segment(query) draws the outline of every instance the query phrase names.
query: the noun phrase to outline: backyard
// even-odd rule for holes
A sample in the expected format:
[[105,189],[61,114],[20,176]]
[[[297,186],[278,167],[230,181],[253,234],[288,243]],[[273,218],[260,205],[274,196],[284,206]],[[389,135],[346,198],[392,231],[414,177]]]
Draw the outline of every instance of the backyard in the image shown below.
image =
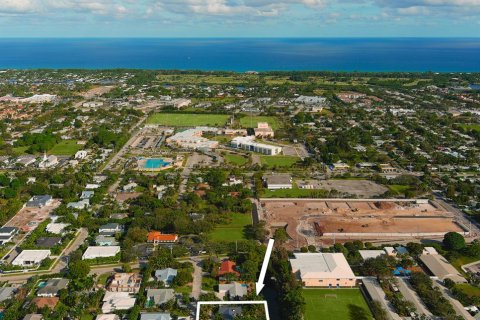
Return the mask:
[[306,307],[305,320],[331,319],[340,320],[361,320],[374,319],[367,304],[362,294],[359,289],[304,289],[303,293],[306,303]]
[[210,126],[224,126],[227,122],[230,116],[221,114],[197,114],[175,113],[157,113],[152,115],[148,118],[147,123],[151,124],[155,124],[167,126],[178,127]]
[[240,240],[244,239],[244,228],[247,226],[252,224],[252,217],[247,214],[233,213],[235,214],[231,214],[231,219],[230,223],[218,225],[210,235],[211,240],[216,241],[233,241]]

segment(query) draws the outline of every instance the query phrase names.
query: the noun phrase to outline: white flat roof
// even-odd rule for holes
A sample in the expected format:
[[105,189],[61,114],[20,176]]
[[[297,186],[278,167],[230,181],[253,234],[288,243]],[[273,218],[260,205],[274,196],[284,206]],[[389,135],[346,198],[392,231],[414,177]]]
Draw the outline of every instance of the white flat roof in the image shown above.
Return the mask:
[[289,259],[294,273],[299,272],[302,279],[313,279],[346,278],[354,280],[355,276],[346,259],[342,253],[294,253],[295,259]]
[[370,259],[371,258],[375,258],[385,254],[386,252],[383,250],[359,250],[359,253],[363,259],[364,260]]
[[26,261],[31,261],[29,262],[39,263],[46,258],[50,256],[51,253],[50,250],[24,250],[12,261],[12,265],[24,265],[25,260]]
[[87,248],[82,257],[83,260],[88,259],[93,259],[101,257],[110,257],[114,256],[118,253],[120,252],[120,246],[91,246]]

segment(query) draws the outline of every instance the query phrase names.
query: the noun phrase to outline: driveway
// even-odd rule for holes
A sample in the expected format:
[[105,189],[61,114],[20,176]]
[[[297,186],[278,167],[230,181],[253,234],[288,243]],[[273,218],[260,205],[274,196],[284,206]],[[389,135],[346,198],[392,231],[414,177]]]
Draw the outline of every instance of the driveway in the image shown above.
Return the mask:
[[201,259],[197,258],[191,258],[190,261],[192,264],[194,268],[193,278],[192,289],[192,294],[191,294],[194,299],[198,300],[202,292],[202,282],[203,272],[201,266]]

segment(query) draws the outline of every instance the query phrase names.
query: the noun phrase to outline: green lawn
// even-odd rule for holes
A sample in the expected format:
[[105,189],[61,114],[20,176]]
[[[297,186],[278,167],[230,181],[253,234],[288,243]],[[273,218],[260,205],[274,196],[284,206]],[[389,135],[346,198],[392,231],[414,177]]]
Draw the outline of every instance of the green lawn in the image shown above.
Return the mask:
[[459,126],[465,130],[471,130],[475,131],[480,132],[480,124],[460,124]]
[[246,164],[248,160],[249,159],[245,157],[240,155],[230,154],[226,154],[224,157],[226,162],[233,165],[242,166]]
[[82,146],[77,144],[77,140],[63,140],[52,148],[48,153],[51,154],[63,156],[71,156],[75,154],[78,151],[82,149]]
[[268,168],[277,167],[290,167],[292,166],[299,161],[300,161],[300,157],[288,156],[268,156],[262,155],[260,157],[262,165],[266,165]]
[[216,241],[232,241],[245,239],[244,234],[244,228],[247,226],[252,224],[252,217],[247,214],[242,214],[236,213],[231,215],[232,219],[230,223],[217,226],[214,231],[210,233],[210,239]]
[[241,118],[240,119],[240,125],[245,128],[256,128],[258,123],[261,122],[267,122],[273,130],[277,130],[281,127],[282,127],[281,123],[277,117],[271,116],[246,116]]
[[333,319],[338,320],[361,320],[374,319],[365,300],[359,289],[304,289],[303,293],[306,303],[306,307],[305,320]]
[[473,296],[478,297],[480,296],[480,288],[473,286],[467,283],[458,283],[460,284],[456,284],[455,287],[464,293],[469,296]]
[[410,189],[410,187],[405,185],[388,185],[389,189],[394,193],[399,194],[404,194],[406,191]]
[[215,286],[218,285],[218,282],[214,279],[208,276],[203,276],[202,279],[202,290],[207,291],[213,291],[215,290]]
[[327,197],[328,193],[326,190],[318,189],[319,190],[311,189],[301,189],[295,186],[291,189],[287,189],[269,190],[267,188],[262,196],[264,198],[310,198]]
[[147,123],[152,124],[156,124],[168,126],[179,127],[207,126],[224,126],[227,122],[230,116],[221,114],[199,114],[165,113],[156,113],[148,118]]
[[12,148],[14,154],[17,155],[21,155],[25,154],[26,150],[30,147],[26,146],[22,146],[24,147],[16,147]]

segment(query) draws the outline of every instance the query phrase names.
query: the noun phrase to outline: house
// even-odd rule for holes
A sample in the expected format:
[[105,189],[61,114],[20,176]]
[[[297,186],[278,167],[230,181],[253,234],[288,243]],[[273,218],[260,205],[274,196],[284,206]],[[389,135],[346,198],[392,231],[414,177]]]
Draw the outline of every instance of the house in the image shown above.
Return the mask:
[[155,277],[156,281],[160,281],[164,283],[166,285],[170,285],[175,277],[177,276],[177,269],[167,268],[166,269],[156,270],[155,273]]
[[17,291],[17,289],[12,287],[4,287],[0,288],[0,303],[5,301],[11,299]]
[[255,137],[264,138],[273,138],[274,136],[274,132],[272,128],[270,127],[268,123],[264,122],[261,122],[257,124],[257,128],[254,129],[254,133]]
[[100,315],[96,315],[98,316],[94,319],[97,320],[120,320],[120,317],[118,315],[114,314],[102,314]]
[[346,170],[350,169],[350,166],[343,162],[339,161],[329,166],[331,170],[339,171],[340,170]]
[[365,260],[379,257],[380,256],[384,255],[387,253],[383,250],[359,250],[359,254],[360,254],[363,260]]
[[241,306],[235,306],[221,305],[218,312],[221,316],[223,320],[233,320],[237,317],[241,315],[243,311]]
[[294,258],[290,260],[292,268],[292,272],[296,274],[299,279],[303,282],[306,287],[352,287],[356,285],[356,278],[346,259],[342,253],[294,253]]
[[99,258],[114,257],[118,254],[120,253],[120,247],[118,246],[89,246],[84,253],[82,257],[82,260],[94,259]]
[[134,182],[130,182],[132,183],[129,183],[123,187],[123,191],[126,192],[132,191],[136,189],[135,188],[139,185],[138,184]]
[[396,256],[397,254],[396,250],[395,249],[395,248],[388,246],[386,247],[384,247],[384,249],[385,253],[389,256]]
[[456,283],[466,283],[467,281],[444,257],[438,254],[422,254],[419,258],[422,263],[434,276],[439,278],[442,282],[446,279],[450,279]]
[[62,239],[61,237],[38,237],[35,243],[38,247],[50,249],[50,248],[55,247],[55,246],[60,244]]
[[438,254],[437,250],[433,247],[425,247],[423,250],[422,254],[425,255],[436,255]]
[[129,292],[113,292],[107,291],[104,296],[103,300],[102,311],[104,313],[109,313],[113,312],[117,310],[127,310],[132,308],[135,304],[136,298],[132,297]]
[[75,153],[74,159],[80,160],[85,159],[87,155],[87,151],[83,150],[80,150]]
[[121,292],[138,293],[142,280],[142,276],[137,273],[115,273],[107,287],[107,290],[113,292]]
[[39,265],[43,260],[49,257],[51,253],[50,250],[24,250],[12,261],[12,265],[26,267]]
[[233,282],[229,284],[219,284],[219,293],[223,295],[225,295],[231,298],[243,297],[244,296],[248,293],[248,286],[237,282]]
[[171,300],[175,298],[175,293],[173,289],[148,289],[146,295],[146,307],[157,306],[164,304]]
[[53,200],[52,196],[48,195],[40,195],[38,196],[34,196],[27,202],[25,206],[29,208],[41,208],[51,204],[53,201]]
[[45,231],[54,234],[63,234],[65,229],[66,228],[71,224],[63,223],[50,222],[46,227]]
[[55,308],[59,301],[59,298],[57,297],[34,297],[36,298],[32,299],[32,303],[36,305],[38,307],[37,308],[41,309],[45,307],[47,307],[52,310]]
[[23,155],[25,156],[21,156],[16,159],[15,163],[26,167],[31,165],[35,163],[36,161],[36,157],[31,155]]
[[269,190],[288,189],[293,189],[292,178],[289,174],[272,174],[270,175],[265,175],[263,178],[264,182],[266,186]]
[[90,201],[87,199],[82,199],[82,200],[75,202],[71,202],[67,204],[67,208],[71,208],[79,210],[82,210],[88,208],[90,205]]
[[100,185],[98,184],[87,184],[85,187],[85,189],[90,190],[96,189],[100,188]]
[[86,199],[91,199],[94,195],[94,191],[86,190],[84,190],[81,195],[80,198],[81,200]]
[[37,291],[37,296],[42,297],[53,297],[58,296],[59,291],[67,288],[69,281],[69,280],[61,278],[54,278],[47,280],[46,285],[41,288]]
[[398,254],[396,255],[400,254],[401,255],[408,254],[408,250],[405,247],[401,246],[397,246],[396,248],[395,246],[395,252]]
[[118,245],[118,241],[114,238],[116,237],[109,236],[99,235],[95,238],[95,242],[97,246],[114,246]]
[[48,158],[45,154],[43,158],[39,163],[38,166],[40,168],[52,168],[58,165],[59,163],[57,156],[53,155],[49,155]]
[[166,243],[174,243],[178,241],[178,235],[176,234],[162,234],[161,232],[157,231],[150,231],[147,238],[147,242],[155,244]]
[[267,155],[277,155],[282,153],[283,148],[278,146],[262,143],[255,142],[255,136],[242,136],[240,137],[235,137],[230,143],[231,147],[238,149],[254,152],[261,153]]
[[235,262],[228,260],[223,260],[219,268],[217,275],[219,277],[223,276],[227,274],[233,274],[237,276],[241,276],[239,272],[235,270],[236,264]]
[[115,234],[123,232],[123,225],[121,225],[117,223],[108,223],[99,227],[99,231],[100,235],[109,236],[114,236]]
[[11,242],[13,238],[18,231],[18,229],[14,227],[1,227],[0,230],[0,245],[2,245],[6,243]]
[[42,315],[40,314],[28,314],[22,319],[25,320],[42,320],[44,319]]
[[140,316],[140,320],[172,320],[172,318],[170,314],[168,313],[142,313]]

